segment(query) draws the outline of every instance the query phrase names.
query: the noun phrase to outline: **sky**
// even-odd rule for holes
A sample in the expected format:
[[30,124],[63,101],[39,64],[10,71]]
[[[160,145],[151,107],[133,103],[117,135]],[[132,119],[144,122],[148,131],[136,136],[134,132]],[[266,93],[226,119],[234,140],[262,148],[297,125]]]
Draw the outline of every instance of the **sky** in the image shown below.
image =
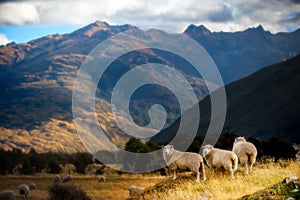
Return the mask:
[[300,28],[300,0],[196,0],[150,0],[146,1],[142,0],[87,0],[83,1],[77,0],[15,0],[11,1],[5,0],[0,1],[0,44],[6,44],[10,42],[23,43],[44,36],[57,33],[61,34],[68,33],[98,20],[107,22],[111,25],[115,25],[130,24],[137,27],[146,28],[150,27],[179,32],[183,32],[190,24],[199,25],[204,24],[210,31],[241,31],[251,27],[256,27],[261,24],[265,29],[273,33],[282,32],[289,32]]

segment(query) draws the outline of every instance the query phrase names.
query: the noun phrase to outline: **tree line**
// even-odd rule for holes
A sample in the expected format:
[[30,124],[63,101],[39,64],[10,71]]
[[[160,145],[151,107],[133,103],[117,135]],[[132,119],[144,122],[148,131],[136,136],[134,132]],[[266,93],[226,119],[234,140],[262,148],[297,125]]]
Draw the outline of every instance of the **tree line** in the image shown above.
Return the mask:
[[[47,152],[48,153],[37,153],[33,148],[27,153],[22,152],[20,149],[14,149],[11,151],[6,151],[0,147],[0,172],[3,176],[5,174],[18,173],[28,175],[43,172],[56,174],[62,172],[62,166],[69,164],[73,164],[77,173],[84,173],[87,166],[95,161],[90,153],[76,153],[72,154]],[[278,138],[274,137],[266,141],[260,141],[254,138],[247,138],[247,140],[255,145],[258,151],[258,159],[264,156],[269,156],[275,158],[276,161],[281,158],[286,159],[295,158],[296,151],[290,144]],[[152,142],[146,143],[142,142],[140,139],[134,138],[130,138],[125,145],[124,150],[129,152],[138,153],[146,153],[155,151],[161,148],[161,145],[167,145],[165,144],[157,144]],[[224,149],[231,150],[234,140],[237,135],[228,132],[221,135],[215,147]],[[200,149],[204,139],[202,136],[196,136],[187,151],[192,152],[202,153]],[[102,151],[97,154],[102,158],[105,158],[106,163],[115,163],[115,155],[111,152]],[[128,165],[127,168],[137,168],[138,164],[133,159],[131,163],[127,161]],[[155,158],[149,158],[149,164],[155,164]],[[150,163],[151,160],[154,163]]]
[[92,156],[88,153],[76,153],[72,154],[47,152],[48,153],[37,153],[33,148],[27,153],[22,152],[20,149],[14,149],[11,151],[7,151],[1,148],[0,149],[0,172],[2,175],[14,173],[18,173],[28,175],[43,172],[56,174],[62,172],[62,166],[66,164],[74,164],[76,173],[85,173],[85,169],[87,165],[93,163]]

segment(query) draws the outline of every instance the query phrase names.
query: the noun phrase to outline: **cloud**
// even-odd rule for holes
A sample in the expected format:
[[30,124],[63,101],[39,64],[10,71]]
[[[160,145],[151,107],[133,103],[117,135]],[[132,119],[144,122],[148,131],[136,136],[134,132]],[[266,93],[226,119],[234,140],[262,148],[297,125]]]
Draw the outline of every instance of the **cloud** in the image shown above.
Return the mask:
[[222,10],[215,12],[213,12],[208,15],[208,19],[213,22],[224,22],[233,20],[233,16],[232,11],[228,6],[224,5],[222,9]]
[[282,23],[293,23],[297,22],[300,23],[300,13],[291,13],[289,17],[285,19],[279,21]]
[[26,24],[37,25],[74,25],[83,26],[97,20],[105,21],[111,24],[124,24],[126,23],[141,27],[150,27],[169,28],[178,31],[182,31],[190,24],[204,24],[209,27],[212,31],[234,31],[241,30],[261,24],[267,29],[273,32],[284,31],[287,26],[297,27],[299,23],[291,21],[283,21],[289,18],[291,13],[300,13],[300,7],[299,0],[254,0],[250,1],[238,0],[229,0],[224,3],[224,1],[218,0],[203,1],[193,0],[186,1],[178,0],[153,0],[149,1],[137,0],[104,0],[100,1],[94,0],[88,0],[84,1],[74,0],[61,1],[55,0],[22,0],[19,1],[4,1],[4,3],[0,3],[0,26],[9,25],[22,25]]
[[0,32],[0,45],[5,45],[11,42],[7,37],[5,34],[1,34]]
[[0,25],[17,25],[30,24],[34,24],[39,22],[39,14],[36,6],[33,5],[28,2],[6,2],[8,3],[1,4],[0,7]]
[[300,0],[292,0],[292,2],[296,4],[300,4]]

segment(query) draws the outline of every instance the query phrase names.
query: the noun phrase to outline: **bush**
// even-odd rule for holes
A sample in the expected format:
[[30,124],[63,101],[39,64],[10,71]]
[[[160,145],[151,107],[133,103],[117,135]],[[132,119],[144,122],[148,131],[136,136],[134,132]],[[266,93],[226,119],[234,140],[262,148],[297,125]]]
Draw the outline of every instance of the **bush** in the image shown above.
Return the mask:
[[87,153],[76,153],[74,159],[73,164],[74,164],[76,168],[76,172],[79,173],[85,174],[85,169],[88,165],[93,163],[92,158],[93,157],[89,154]]
[[48,165],[49,171],[48,172],[52,174],[57,174],[61,172],[62,170],[58,163],[57,162],[53,160],[54,161],[50,161]]
[[25,158],[22,162],[22,167],[20,171],[21,174],[29,175],[30,173],[31,175],[35,174],[35,169],[27,158]]
[[86,192],[79,188],[73,185],[58,184],[54,184],[48,188],[48,191],[49,195],[48,200],[91,200],[91,199],[86,193]]

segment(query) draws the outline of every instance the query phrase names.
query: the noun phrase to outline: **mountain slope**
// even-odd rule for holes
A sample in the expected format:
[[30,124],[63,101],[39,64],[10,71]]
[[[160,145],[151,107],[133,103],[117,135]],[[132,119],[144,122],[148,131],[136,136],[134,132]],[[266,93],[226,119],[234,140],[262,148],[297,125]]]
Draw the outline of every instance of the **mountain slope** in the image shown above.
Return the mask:
[[[269,66],[245,78],[232,83],[225,87],[227,96],[227,111],[225,123],[223,131],[231,131],[239,135],[248,137],[250,136],[265,140],[271,137],[275,136],[285,140],[291,143],[300,143],[300,138],[299,134],[300,130],[300,116],[299,118],[300,108],[299,104],[300,100],[300,69],[299,65],[300,61],[300,55],[289,60]],[[197,135],[205,135],[210,119],[210,100],[209,96],[199,102],[201,117]],[[161,143],[167,143],[173,137],[177,130],[179,123],[178,119],[174,124],[154,136],[150,141]]]
[[[25,150],[34,147],[38,152],[49,151],[84,151],[73,124],[72,107],[72,92],[75,76],[82,62],[94,47],[112,35],[135,27],[129,25],[111,26],[104,22],[97,21],[71,33],[62,35],[56,34],[43,37],[21,44],[11,44],[0,48],[0,144],[4,149],[20,148]],[[246,31],[234,33],[212,33],[203,26],[202,28],[191,26],[185,32],[202,44],[213,57],[220,70],[224,75],[227,82],[251,72],[263,66],[261,63],[266,59],[257,59],[272,57],[267,61],[279,60],[288,58],[296,53],[300,53],[299,36],[300,32],[273,34],[260,30],[263,34],[258,34],[254,31]],[[108,73],[110,82],[101,92],[96,94],[96,108],[98,120],[111,141],[122,146],[129,136],[118,128],[113,117],[108,103],[114,84],[123,74],[134,66],[152,62],[173,66],[179,65],[198,94],[203,96],[207,95],[207,89],[202,79],[194,77],[193,72],[183,70],[189,66],[186,61],[168,53],[157,50],[147,49],[129,53],[123,58],[118,59]],[[170,113],[167,119],[168,124],[172,123],[179,115],[179,111],[176,99],[172,95],[161,98],[163,89],[159,88],[151,92],[149,88],[136,95],[137,101],[132,102],[135,119],[139,124],[146,124],[149,120],[147,108],[154,103],[162,103]],[[264,35],[266,41],[281,39],[278,43],[270,43],[267,50],[258,49],[256,54],[248,54],[248,52],[259,47],[244,42],[252,38],[256,40],[259,35]],[[152,32],[140,32],[146,36],[152,36],[166,33],[153,30]],[[234,60],[244,60],[246,55],[249,65],[242,66]],[[59,142],[51,143],[62,137],[65,139]],[[158,98],[151,94],[158,94]],[[118,72],[112,69],[119,69]],[[52,145],[42,145],[46,143]]]
[[261,25],[255,28],[249,28],[244,31],[236,32],[232,33],[228,32],[210,32],[205,26],[201,25],[200,26],[190,25],[185,31],[184,33],[190,36],[202,45],[207,51],[213,59],[218,67],[226,84],[249,75],[265,66],[286,60],[299,54],[300,46],[300,30],[290,33],[281,33],[273,34],[268,31],[265,31]]
[[[2,127],[0,137],[1,147],[8,149],[17,147],[23,149],[35,147],[37,151],[62,150],[54,145],[50,146],[43,145],[44,142],[63,135],[65,139],[62,146],[74,145],[74,151],[84,150],[72,123],[72,91],[76,74],[82,62],[94,47],[113,34],[134,28],[130,25],[112,26],[98,21],[72,33],[63,35],[51,35],[22,44],[13,44],[0,48],[0,91],[1,95],[0,104],[0,127]],[[122,56],[114,61],[104,75],[104,83],[96,94],[96,108],[98,120],[105,131],[109,139],[121,147],[129,137],[116,125],[108,104],[114,85],[123,74],[135,66],[151,62],[174,66],[168,59],[173,59],[172,55],[167,53],[161,56],[159,50],[143,49]],[[169,124],[180,115],[174,99],[167,95],[164,99],[154,98],[150,95],[154,93],[162,94],[162,88],[155,88],[152,93],[149,89],[136,94],[137,100],[132,103],[133,110],[136,114],[137,121],[141,124],[145,123],[149,118],[146,111],[140,112],[155,102],[165,105],[172,115],[168,116],[167,120]],[[200,95],[207,95],[207,90],[203,80],[192,76],[188,71],[186,75]],[[145,32],[141,31],[142,35],[151,37],[164,32]],[[21,142],[17,139],[23,130],[31,137],[23,137]],[[35,142],[37,138],[41,138],[39,145]],[[182,58],[180,63],[187,63]],[[45,127],[50,121],[52,125]],[[132,38],[133,42],[139,38]],[[68,132],[69,136],[62,134]],[[68,125],[59,126],[64,123]],[[71,151],[68,147],[66,151]]]

